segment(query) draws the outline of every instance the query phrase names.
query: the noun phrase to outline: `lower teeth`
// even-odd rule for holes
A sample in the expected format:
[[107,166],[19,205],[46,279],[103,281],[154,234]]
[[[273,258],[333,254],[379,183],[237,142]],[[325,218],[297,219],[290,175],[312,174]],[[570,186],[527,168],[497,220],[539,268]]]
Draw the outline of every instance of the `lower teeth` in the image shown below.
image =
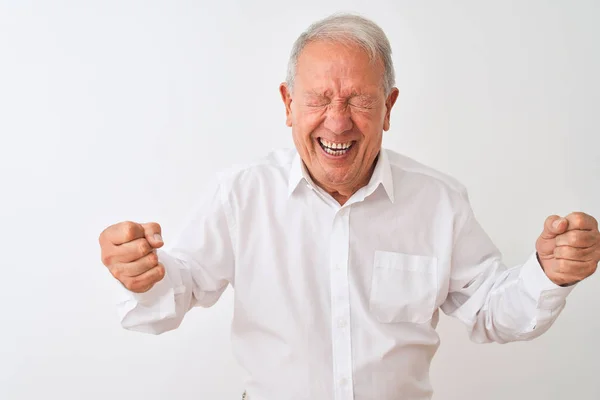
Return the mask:
[[337,150],[332,150],[328,148],[325,148],[325,150],[328,154],[336,156],[342,155],[346,153],[349,149]]

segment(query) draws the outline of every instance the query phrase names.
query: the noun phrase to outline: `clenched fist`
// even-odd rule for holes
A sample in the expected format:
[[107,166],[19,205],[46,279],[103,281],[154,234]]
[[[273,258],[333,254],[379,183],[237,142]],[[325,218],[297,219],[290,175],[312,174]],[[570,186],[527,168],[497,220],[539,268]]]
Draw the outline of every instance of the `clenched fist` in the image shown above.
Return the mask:
[[591,216],[584,213],[577,212],[570,214],[564,218],[555,215],[547,218],[542,233],[536,243],[536,248],[541,265],[548,278],[558,285],[565,286],[576,283],[586,278],[594,273],[600,260],[600,234],[598,228],[598,222]]
[[158,257],[155,249],[162,247],[164,243],[161,234],[161,228],[159,224],[155,223],[140,224],[128,221],[109,226],[100,234],[99,241],[101,248],[101,260],[115,278],[121,282],[128,290],[138,293],[142,293],[151,289],[153,285],[163,279],[165,272],[164,266],[158,262]]

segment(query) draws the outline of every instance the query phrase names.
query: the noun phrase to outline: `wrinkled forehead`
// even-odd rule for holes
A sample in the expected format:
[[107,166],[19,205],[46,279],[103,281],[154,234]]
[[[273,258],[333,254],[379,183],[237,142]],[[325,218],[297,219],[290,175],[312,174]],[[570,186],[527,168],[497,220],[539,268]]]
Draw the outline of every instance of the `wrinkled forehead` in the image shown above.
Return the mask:
[[309,88],[323,87],[330,90],[340,90],[356,92],[370,92],[374,90],[383,89],[384,79],[384,67],[381,59],[372,57],[368,51],[359,45],[351,42],[329,41],[313,41],[306,45],[299,55],[296,70],[296,80],[298,84]]

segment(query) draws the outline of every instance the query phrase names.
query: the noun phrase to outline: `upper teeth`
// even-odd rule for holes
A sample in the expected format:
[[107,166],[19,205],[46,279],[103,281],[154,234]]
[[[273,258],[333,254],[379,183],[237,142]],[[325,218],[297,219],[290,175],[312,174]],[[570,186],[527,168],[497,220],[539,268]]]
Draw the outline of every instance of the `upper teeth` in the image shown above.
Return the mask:
[[345,149],[349,148],[352,144],[352,142],[342,143],[335,143],[327,141],[323,139],[320,139],[320,142],[326,147],[333,149]]

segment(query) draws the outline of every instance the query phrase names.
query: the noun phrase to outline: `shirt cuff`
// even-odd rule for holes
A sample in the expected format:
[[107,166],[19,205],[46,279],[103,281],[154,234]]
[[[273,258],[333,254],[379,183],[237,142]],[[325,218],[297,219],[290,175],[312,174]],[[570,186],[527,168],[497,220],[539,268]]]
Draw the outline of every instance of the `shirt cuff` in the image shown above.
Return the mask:
[[564,303],[566,298],[577,285],[572,285],[567,287],[563,287],[552,282],[545,273],[537,258],[537,253],[534,251],[533,253],[521,268],[520,278],[527,292],[532,298],[538,302],[538,309],[555,310],[561,307]]

